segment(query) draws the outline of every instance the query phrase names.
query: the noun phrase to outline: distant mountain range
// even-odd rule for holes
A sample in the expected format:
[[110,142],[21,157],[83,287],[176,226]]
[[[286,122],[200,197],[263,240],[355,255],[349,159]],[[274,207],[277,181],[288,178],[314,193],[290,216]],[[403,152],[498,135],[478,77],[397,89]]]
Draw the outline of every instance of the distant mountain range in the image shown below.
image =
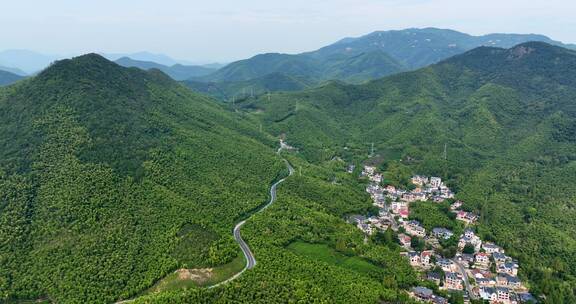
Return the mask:
[[202,66],[188,65],[176,64],[169,66],[150,61],[145,61],[135,60],[131,58],[127,57],[123,57],[114,61],[118,64],[125,67],[136,67],[145,70],[156,69],[160,70],[175,80],[184,80],[189,79],[193,77],[197,77],[204,76],[216,71],[216,68],[211,68]]
[[413,28],[404,30],[382,31],[377,31],[367,35],[356,38],[346,38],[316,51],[303,54],[316,58],[325,58],[329,56],[340,55],[350,56],[376,50],[383,51],[407,69],[415,69],[429,65],[450,57],[460,54],[477,47],[484,46],[507,48],[529,41],[537,41],[569,48],[576,48],[574,45],[566,45],[542,35],[528,34],[491,34],[479,36],[474,36],[449,29],[427,28],[419,29]]
[[[419,68],[430,65],[480,46],[487,46],[507,48],[529,41],[537,41],[572,49],[576,49],[576,45],[563,43],[542,35],[530,34],[493,34],[474,36],[453,30],[433,28],[378,31],[360,37],[346,38],[314,51],[297,54],[270,53],[257,55],[251,58],[234,62],[224,66],[220,64],[195,65],[160,54],[141,52],[126,54],[102,54],[106,58],[126,67],[137,67],[145,70],[157,68],[176,80],[188,80],[185,84],[195,90],[220,98],[228,99],[235,95],[241,95],[243,91],[253,91],[257,94],[273,91],[292,91],[320,84],[329,80],[339,80],[351,83],[361,83],[386,76]],[[47,55],[25,50],[8,50],[0,52],[0,65],[0,69],[22,76],[38,72],[54,61],[65,56]]]
[[[43,54],[38,52],[27,50],[21,50],[13,49],[9,50],[0,51],[0,70],[6,71],[23,76],[34,74],[39,72],[55,61],[72,57],[71,55],[65,55]],[[183,60],[177,60],[163,54],[156,54],[148,52],[138,52],[134,53],[120,53],[100,54],[111,61],[115,61],[125,57],[138,61],[153,62],[164,66],[185,65],[194,65],[193,63]],[[223,66],[223,65],[215,62],[204,67],[215,70]]]
[[335,79],[354,83],[358,83],[401,72],[415,69],[429,65],[480,46],[487,46],[508,48],[521,43],[531,41],[538,41],[574,49],[575,45],[566,45],[542,35],[526,34],[491,34],[480,36],[474,36],[452,30],[431,28],[388,31],[379,31],[356,38],[346,38],[318,50],[294,55],[273,53],[257,55],[249,59],[234,62],[209,75],[191,79],[195,81],[208,82],[236,82],[259,78],[272,73],[281,73],[302,78],[306,78],[313,82],[317,82]]
[[33,74],[43,69],[56,60],[63,58],[62,56],[52,55],[48,55],[28,50],[5,50],[0,52],[0,66],[7,67],[1,69],[4,70],[14,72],[18,70],[22,71],[27,74]]

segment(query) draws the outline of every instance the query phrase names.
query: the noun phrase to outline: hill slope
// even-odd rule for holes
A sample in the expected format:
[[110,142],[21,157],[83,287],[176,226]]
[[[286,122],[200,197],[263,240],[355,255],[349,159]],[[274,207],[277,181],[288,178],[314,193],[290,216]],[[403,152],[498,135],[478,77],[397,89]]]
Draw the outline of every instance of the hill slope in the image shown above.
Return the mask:
[[308,79],[291,76],[281,73],[272,73],[261,77],[255,78],[250,80],[230,82],[205,82],[189,80],[181,82],[185,85],[196,92],[203,93],[222,100],[227,101],[245,98],[254,95],[261,95],[269,92],[290,91],[297,91],[305,89],[315,84]]
[[303,54],[293,55],[273,53],[258,55],[248,59],[231,63],[216,72],[204,77],[194,78],[190,80],[209,82],[231,82],[244,81],[265,76],[269,74],[280,73],[295,77],[305,78],[319,82],[324,80],[337,79],[353,82],[361,82],[403,71],[404,67],[386,54],[378,51],[351,55],[343,54],[321,58],[316,58]]
[[202,76],[207,75],[216,71],[216,69],[208,68],[201,66],[190,66],[179,64],[175,64],[171,66],[168,66],[153,62],[148,61],[144,61],[134,60],[128,57],[123,57],[114,61],[118,64],[125,67],[136,67],[144,70],[157,69],[163,72],[175,80],[185,80],[194,77],[198,77]]
[[273,143],[248,121],[240,119],[208,98],[192,93],[160,72],[123,68],[97,55],[87,55],[58,62],[30,80],[2,89],[0,93],[0,240],[0,294],[3,300],[14,298],[36,299],[46,297],[57,303],[106,303],[140,292],[177,267],[208,267],[227,263],[238,255],[238,250],[229,233],[237,219],[266,201],[269,185],[285,166],[274,154]]
[[539,42],[529,42],[509,49],[481,47],[421,70],[396,75],[358,86],[330,83],[315,89],[297,93],[275,95],[244,104],[273,134],[284,134],[309,159],[317,161],[330,159],[335,156],[367,155],[369,144],[374,142],[378,152],[388,163],[398,163],[414,172],[444,176],[467,203],[467,207],[482,213],[481,232],[484,237],[504,245],[509,253],[521,260],[522,275],[532,280],[534,291],[558,300],[550,303],[569,303],[575,299],[573,289],[576,284],[576,238],[575,207],[576,191],[569,181],[574,178],[576,155],[576,103],[576,52]]

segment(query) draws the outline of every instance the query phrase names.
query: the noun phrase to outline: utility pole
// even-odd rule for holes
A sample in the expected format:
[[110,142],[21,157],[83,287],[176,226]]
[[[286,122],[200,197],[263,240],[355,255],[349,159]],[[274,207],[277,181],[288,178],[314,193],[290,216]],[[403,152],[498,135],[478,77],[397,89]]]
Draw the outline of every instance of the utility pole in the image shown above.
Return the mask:
[[371,146],[370,158],[371,157],[374,155],[374,144],[372,141]]
[[443,156],[444,160],[447,160],[447,143],[445,143],[444,146]]

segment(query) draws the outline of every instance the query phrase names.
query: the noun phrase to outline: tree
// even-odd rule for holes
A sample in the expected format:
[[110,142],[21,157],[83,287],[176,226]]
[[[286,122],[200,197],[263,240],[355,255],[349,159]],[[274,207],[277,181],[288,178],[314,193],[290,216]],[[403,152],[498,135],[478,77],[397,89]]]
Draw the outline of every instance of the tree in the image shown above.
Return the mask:
[[423,251],[425,247],[426,243],[421,239],[415,236],[411,238],[411,247],[416,251]]
[[449,303],[454,304],[464,304],[464,300],[463,293],[461,292],[456,292],[456,291],[450,293]]
[[475,253],[475,249],[474,245],[473,245],[469,243],[467,243],[464,247],[462,252],[465,254],[473,254]]

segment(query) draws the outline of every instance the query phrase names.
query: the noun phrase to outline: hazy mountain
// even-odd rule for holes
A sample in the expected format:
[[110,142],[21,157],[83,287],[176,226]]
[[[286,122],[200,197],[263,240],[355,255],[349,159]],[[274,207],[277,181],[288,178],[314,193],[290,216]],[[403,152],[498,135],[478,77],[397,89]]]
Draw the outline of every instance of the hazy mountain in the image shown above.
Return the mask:
[[335,79],[358,83],[396,73],[429,65],[480,46],[488,46],[508,48],[523,42],[534,41],[539,41],[561,46],[576,47],[572,45],[564,45],[543,35],[525,34],[492,34],[481,36],[474,36],[451,30],[431,28],[391,31],[380,31],[356,38],[345,38],[333,44],[314,51],[295,55],[281,54],[265,54],[231,63],[211,75],[194,79],[195,81],[216,82],[243,81],[263,76],[267,74],[276,72],[321,81]]
[[521,43],[531,41],[538,41],[561,46],[567,46],[542,35],[528,34],[491,34],[480,36],[474,36],[452,30],[432,28],[416,29],[417,28],[393,31],[379,31],[357,38],[348,38],[308,54],[314,57],[321,58],[335,54],[354,54],[363,53],[370,50],[380,50],[386,53],[399,62],[412,69],[422,67],[442,60],[480,46],[488,46],[508,48]]
[[178,60],[172,58],[166,55],[147,52],[143,51],[144,52],[128,53],[107,53],[101,54],[106,58],[112,61],[115,61],[121,58],[126,57],[139,61],[152,62],[167,66],[171,66],[177,64],[181,64],[182,62]]
[[19,80],[24,78],[23,76],[17,75],[6,71],[0,70],[0,86],[4,86],[9,85]]
[[115,60],[115,62],[125,67],[135,67],[146,70],[152,69],[156,69],[160,70],[165,73],[172,78],[176,80],[183,80],[188,79],[192,77],[198,77],[206,75],[216,71],[216,69],[207,68],[202,66],[189,66],[185,65],[177,64],[170,66],[163,65],[155,62],[135,60],[128,57],[123,57]]
[[25,72],[17,68],[13,68],[4,66],[0,66],[0,70],[8,72],[21,76],[26,76],[29,75]]
[[51,63],[58,59],[63,57],[55,55],[50,55],[42,54],[37,52],[26,50],[5,50],[0,52],[0,65],[3,66],[13,67],[19,69],[23,71],[27,74],[32,74],[37,72],[43,69]]

